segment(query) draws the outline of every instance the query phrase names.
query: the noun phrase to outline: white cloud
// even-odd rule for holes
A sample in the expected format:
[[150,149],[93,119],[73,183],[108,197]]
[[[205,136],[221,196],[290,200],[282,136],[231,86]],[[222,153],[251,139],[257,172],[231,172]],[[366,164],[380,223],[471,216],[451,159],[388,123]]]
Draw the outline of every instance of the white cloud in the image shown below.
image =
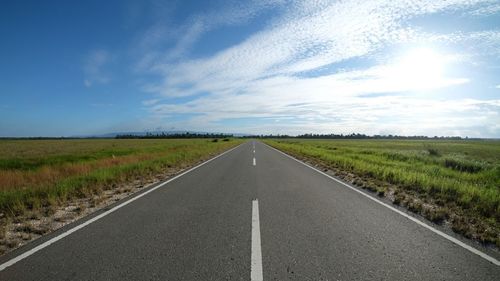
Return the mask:
[[[229,126],[223,120],[250,118],[273,120],[254,127],[249,125],[246,129],[258,133],[275,132],[289,133],[309,131],[324,132],[353,132],[380,133],[386,131],[404,134],[446,134],[454,132],[470,133],[480,123],[483,134],[492,134],[484,131],[499,121],[498,112],[500,108],[497,100],[487,101],[463,99],[447,100],[427,97],[438,89],[469,83],[469,78],[443,76],[433,80],[403,79],[411,76],[397,76],[399,69],[392,61],[384,61],[379,64],[335,73],[330,70],[351,59],[367,58],[385,46],[410,42],[436,40],[440,35],[429,35],[408,24],[407,20],[420,15],[469,8],[484,1],[403,1],[350,1],[334,2],[326,1],[296,2],[267,28],[254,34],[242,42],[204,58],[175,62],[168,58],[161,60],[149,60],[148,66],[163,77],[161,83],[144,85],[145,90],[170,98],[191,96],[202,93],[209,93],[182,103],[144,102],[149,107],[153,118],[188,128],[220,130]],[[491,49],[496,48],[498,31],[447,34],[440,36],[449,42],[460,40],[471,40],[480,41]],[[170,116],[177,114],[193,114],[197,115],[182,121],[171,121]],[[491,119],[483,119],[487,111],[494,115]],[[460,58],[450,56],[452,64]],[[186,39],[181,37],[179,47]],[[196,40],[187,40],[189,46]],[[236,126],[235,131],[243,129]]]
[[471,9],[470,14],[476,16],[489,16],[500,13],[500,3],[498,3],[498,1],[493,0],[489,2],[491,3],[486,3],[476,8]]
[[461,44],[466,52],[470,55],[474,56],[477,60],[477,57],[498,57],[500,54],[500,29],[495,29],[493,30],[488,30],[469,32],[456,32],[448,34],[428,34],[424,33],[419,35],[418,38],[414,38],[415,41],[426,42],[445,42],[457,44]]
[[[393,84],[389,90],[386,85],[391,83],[390,78],[379,75],[377,67],[364,71],[359,71],[306,79],[292,78],[283,76],[256,81],[244,92],[238,95],[226,95],[210,96],[193,100],[184,104],[157,104],[151,108],[151,113],[157,118],[163,116],[167,119],[174,114],[187,114],[195,112],[201,115],[182,125],[187,126],[198,126],[220,130],[226,128],[218,123],[222,120],[244,118],[260,118],[288,120],[277,124],[260,124],[258,128],[246,127],[245,129],[258,133],[263,131],[272,132],[279,127],[282,133],[291,133],[304,131],[306,127],[308,131],[327,132],[332,130],[353,131],[357,128],[366,132],[380,133],[381,122],[393,123],[401,118],[412,123],[416,122],[412,116],[428,116],[432,119],[427,113],[433,109],[437,112],[450,112],[454,108],[462,110],[453,103],[429,101],[417,98],[409,98],[404,95],[394,95],[384,96],[389,92],[397,93],[407,91],[407,85]],[[444,80],[442,86],[463,83],[467,81]],[[368,97],[361,97],[366,93],[378,93],[382,96]]]
[[[229,100],[201,100],[182,107],[163,105],[158,105],[154,107],[156,122],[166,122],[180,128],[184,127],[202,130],[237,132],[242,130],[249,133],[279,133],[296,134],[306,132],[328,133],[332,132],[343,133],[362,132],[370,134],[388,133],[410,135],[421,134],[430,135],[496,136],[500,133],[500,129],[497,125],[500,121],[500,100],[493,100],[487,101],[467,99],[452,101],[439,101],[400,96],[383,96],[370,98],[344,98],[338,101],[322,102],[282,103],[263,110],[258,109],[263,105],[262,99],[256,99],[245,105],[237,98]],[[175,122],[169,121],[169,115],[177,113],[187,113],[199,110],[205,114],[182,122]],[[221,121],[241,118],[243,116],[252,117],[252,124],[243,127],[238,124],[231,126]],[[160,117],[163,112],[166,114],[165,119]],[[223,101],[225,106],[216,106]],[[478,129],[481,133],[473,133]]]
[[[152,67],[165,75],[164,83],[157,86],[160,92],[167,96],[184,96],[203,91],[214,91],[213,86],[218,85],[232,91],[231,82],[237,82],[236,88],[260,78],[283,74],[291,75],[320,68],[352,58],[365,56],[386,44],[403,40],[413,32],[411,28],[401,26],[399,19],[412,15],[440,9],[444,4],[439,0],[439,5],[433,2],[413,4],[399,1],[386,2],[382,1],[352,1],[326,5],[312,5],[302,9],[289,11],[282,21],[270,28],[252,36],[240,44],[224,50],[211,57],[174,64],[161,62]],[[447,5],[453,6],[453,1],[446,1]],[[311,11],[303,16],[303,10]],[[458,5],[463,1],[457,1]]]
[[[255,1],[244,2],[238,1],[226,3],[224,7],[212,10],[205,11],[204,13],[191,15],[183,25],[176,27],[166,21],[163,17],[146,31],[140,40],[139,44],[141,51],[147,53],[139,61],[135,68],[143,71],[154,66],[154,62],[160,60],[165,63],[182,59],[190,51],[192,46],[206,33],[222,26],[244,24],[261,13],[266,10],[277,8],[285,5],[287,1],[281,0],[253,0]],[[168,42],[174,45],[165,50],[160,49]]]

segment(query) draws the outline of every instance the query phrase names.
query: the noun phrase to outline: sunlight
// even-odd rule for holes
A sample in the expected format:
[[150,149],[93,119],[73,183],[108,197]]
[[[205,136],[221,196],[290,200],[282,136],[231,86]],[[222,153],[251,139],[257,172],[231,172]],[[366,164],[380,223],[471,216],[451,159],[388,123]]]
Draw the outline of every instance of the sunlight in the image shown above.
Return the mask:
[[393,79],[408,86],[414,86],[417,88],[433,88],[439,85],[444,79],[443,75],[446,61],[444,56],[429,48],[419,48],[410,51],[398,59],[391,69],[391,73],[390,74]]

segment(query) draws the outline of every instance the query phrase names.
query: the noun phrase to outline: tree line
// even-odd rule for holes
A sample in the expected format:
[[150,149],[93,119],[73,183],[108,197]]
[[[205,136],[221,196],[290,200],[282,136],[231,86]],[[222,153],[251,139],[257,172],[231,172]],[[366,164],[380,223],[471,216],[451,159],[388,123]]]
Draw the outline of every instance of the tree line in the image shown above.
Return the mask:
[[276,135],[271,134],[267,135],[246,136],[249,138],[286,138],[309,139],[398,139],[421,140],[431,139],[434,140],[438,139],[449,140],[455,140],[470,139],[467,137],[463,138],[458,136],[436,136],[432,137],[426,136],[419,136],[417,135],[413,136],[409,136],[391,135],[393,134],[385,135],[369,135],[356,133],[348,134],[315,134],[309,133],[295,136],[285,135],[280,134]]
[[117,139],[179,139],[202,138],[209,138],[213,139],[222,138],[232,138],[233,136],[232,134],[212,133],[188,133],[190,132],[182,133],[175,133],[171,134],[162,132],[163,133],[145,133],[144,135],[130,134],[120,134],[115,137]]

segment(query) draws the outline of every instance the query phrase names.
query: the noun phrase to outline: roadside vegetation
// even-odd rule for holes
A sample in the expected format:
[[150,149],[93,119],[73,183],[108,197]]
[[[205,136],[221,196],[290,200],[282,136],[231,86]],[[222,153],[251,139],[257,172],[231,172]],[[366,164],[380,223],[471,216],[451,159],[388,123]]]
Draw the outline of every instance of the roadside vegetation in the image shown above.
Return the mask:
[[[169,177],[188,167],[239,144],[241,140],[225,138],[221,139],[88,139],[62,140],[0,140],[0,254],[19,245],[63,225],[51,226],[49,221],[68,222],[77,217],[110,203],[138,190],[148,184]],[[52,218],[58,211],[62,217]]]
[[453,230],[466,236],[487,243],[493,243],[500,247],[500,141],[402,140],[307,140],[287,139],[285,140],[264,140],[267,144],[329,170],[339,177],[353,184],[386,197],[394,203],[420,214],[436,223],[449,225]]
[[112,187],[117,184],[139,177],[159,173],[168,168],[184,168],[202,159],[235,145],[239,141],[233,140],[219,141],[194,139],[186,140],[116,140],[105,139],[101,140],[6,140],[0,141],[0,211],[8,216],[21,213],[28,209],[33,209],[52,204],[56,204],[69,198],[87,196]]

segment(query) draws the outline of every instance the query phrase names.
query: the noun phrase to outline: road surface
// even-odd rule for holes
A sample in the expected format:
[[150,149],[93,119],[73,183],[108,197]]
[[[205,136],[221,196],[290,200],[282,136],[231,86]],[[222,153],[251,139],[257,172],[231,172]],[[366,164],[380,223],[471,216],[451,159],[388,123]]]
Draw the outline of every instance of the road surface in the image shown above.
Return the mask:
[[[450,241],[394,211],[259,142],[249,141],[229,152],[183,175],[123,206],[118,203],[115,211],[103,215],[109,208],[57,231],[1,258],[0,262],[4,267],[0,274],[0,280],[328,280],[500,280],[500,267],[480,256]],[[103,216],[68,235],[66,232],[99,215]],[[23,258],[14,263],[12,259],[24,254]]]

